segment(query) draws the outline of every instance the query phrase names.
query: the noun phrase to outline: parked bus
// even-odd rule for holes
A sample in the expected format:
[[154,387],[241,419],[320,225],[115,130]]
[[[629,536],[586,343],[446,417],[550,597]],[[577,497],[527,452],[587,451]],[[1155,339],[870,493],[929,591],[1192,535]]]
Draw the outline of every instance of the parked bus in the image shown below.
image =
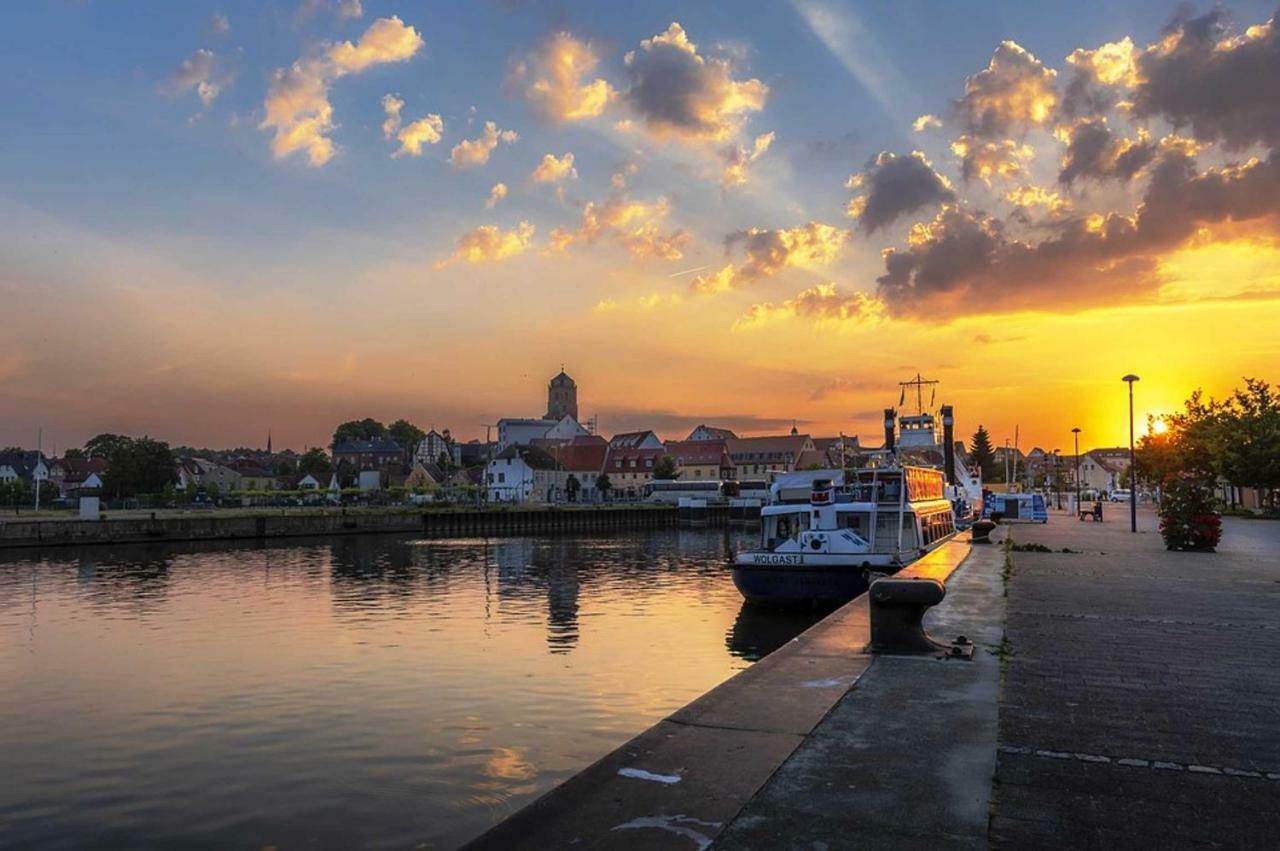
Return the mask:
[[645,484],[643,490],[643,499],[648,502],[677,505],[681,498],[704,499],[708,504],[720,504],[726,501],[725,482],[713,480],[695,480],[691,481],[671,480],[655,480]]

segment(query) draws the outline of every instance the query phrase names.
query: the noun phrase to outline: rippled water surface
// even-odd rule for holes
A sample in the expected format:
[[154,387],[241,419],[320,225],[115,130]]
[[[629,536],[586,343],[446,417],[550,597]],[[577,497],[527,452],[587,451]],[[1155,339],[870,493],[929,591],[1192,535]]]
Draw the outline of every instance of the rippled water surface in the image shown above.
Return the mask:
[[402,537],[358,537],[257,546],[164,545],[0,554],[0,845],[46,848],[438,848],[458,845],[804,629],[814,618],[744,608],[724,565],[731,541],[718,531],[660,531],[608,538],[417,541]]

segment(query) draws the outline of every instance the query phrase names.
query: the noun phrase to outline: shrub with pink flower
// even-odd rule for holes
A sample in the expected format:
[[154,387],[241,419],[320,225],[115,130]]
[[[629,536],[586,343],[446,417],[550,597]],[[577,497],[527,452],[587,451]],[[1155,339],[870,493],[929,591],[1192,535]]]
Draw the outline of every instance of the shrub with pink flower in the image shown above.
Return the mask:
[[1221,538],[1221,520],[1211,485],[1202,479],[1184,474],[1167,476],[1163,483],[1163,497],[1160,507],[1160,531],[1168,549],[1213,552]]

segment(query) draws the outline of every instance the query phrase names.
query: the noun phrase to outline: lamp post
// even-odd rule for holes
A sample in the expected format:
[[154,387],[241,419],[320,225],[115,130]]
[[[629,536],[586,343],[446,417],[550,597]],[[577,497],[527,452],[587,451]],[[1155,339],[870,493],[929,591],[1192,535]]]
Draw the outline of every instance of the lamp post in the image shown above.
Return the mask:
[[1136,517],[1136,503],[1137,499],[1135,453],[1134,444],[1133,384],[1140,379],[1137,375],[1130,373],[1121,379],[1128,384],[1129,408],[1129,451],[1130,473],[1130,500],[1131,532],[1135,534],[1137,530]]
[[1080,511],[1081,490],[1080,475],[1079,435],[1082,430],[1078,427],[1073,427],[1072,431],[1074,436],[1075,454],[1075,475],[1076,495],[1077,499],[1076,504],[1076,512]]

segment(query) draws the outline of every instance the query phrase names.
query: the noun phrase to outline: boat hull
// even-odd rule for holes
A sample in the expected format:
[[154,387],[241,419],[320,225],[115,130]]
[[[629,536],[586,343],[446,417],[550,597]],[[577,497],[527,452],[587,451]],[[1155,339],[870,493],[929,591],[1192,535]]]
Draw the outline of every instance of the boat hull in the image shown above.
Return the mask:
[[735,563],[732,567],[732,574],[735,585],[744,598],[752,603],[768,605],[794,605],[816,603],[842,603],[853,599],[866,591],[869,584],[869,575],[872,571],[887,572],[884,568],[864,567],[860,564],[829,565],[815,564],[751,564]]

